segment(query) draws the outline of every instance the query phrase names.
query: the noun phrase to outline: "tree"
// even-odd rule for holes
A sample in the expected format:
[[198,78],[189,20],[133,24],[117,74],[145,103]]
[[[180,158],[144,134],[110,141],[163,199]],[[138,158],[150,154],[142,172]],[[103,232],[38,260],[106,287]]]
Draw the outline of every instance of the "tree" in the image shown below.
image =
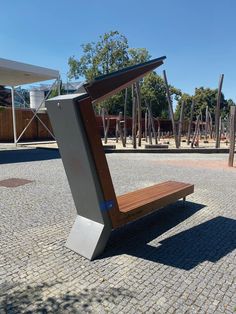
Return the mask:
[[[164,118],[168,118],[169,115],[168,110],[168,104],[166,96],[166,90],[164,80],[160,76],[155,73],[157,72],[152,72],[145,77],[144,78],[141,87],[141,91],[142,95],[143,103],[148,102],[152,107],[152,111],[154,116]],[[181,92],[179,89],[175,88],[172,86],[170,86],[170,91],[172,96],[173,95],[174,96],[176,100],[181,96]]]
[[[93,42],[82,45],[83,54],[80,59],[76,59],[74,56],[69,58],[68,62],[69,66],[69,70],[68,74],[69,78],[73,78],[78,79],[79,77],[83,77],[87,80],[91,80],[100,75],[103,75],[123,68],[132,65],[143,62],[148,61],[151,57],[146,48],[129,48],[127,38],[117,31],[111,31],[99,37],[99,41],[96,43]],[[123,91],[96,105],[95,110],[99,113],[101,108],[106,108],[110,114],[119,114],[119,112],[123,110],[125,95],[125,91]],[[127,114],[131,116],[132,108],[131,90],[128,88],[127,107]]]
[[151,56],[146,48],[130,48],[128,49],[129,65],[135,65],[135,64],[147,62],[149,59],[150,61]]
[[120,69],[128,65],[128,41],[126,37],[117,31],[111,31],[103,35],[99,36],[99,41],[96,43],[93,42],[82,45],[83,55],[79,60],[74,57],[70,57],[68,61],[69,67],[69,72],[68,74],[69,78],[73,78],[77,79],[82,76],[87,80],[91,80],[100,75],[108,74],[109,73]]
[[178,120],[179,120],[181,107],[182,106],[182,102],[185,102],[184,111],[184,117],[185,119],[189,119],[190,118],[191,104],[192,106],[193,97],[186,93],[183,93],[179,99],[175,110],[175,119]]
[[[191,96],[187,94],[183,94],[181,98],[179,100],[177,105],[175,114],[178,119],[180,107],[183,100],[187,103],[186,104],[184,112],[184,117],[189,119],[190,115],[190,111],[192,100],[193,99],[195,100],[194,113],[194,120],[201,112],[204,120],[205,118],[206,106],[208,106],[208,109],[212,116],[214,121],[216,103],[217,99],[217,89],[213,89],[201,87],[199,88],[195,88],[195,95]],[[230,99],[228,100],[225,99],[223,92],[221,95],[221,115],[223,119],[229,112],[230,105],[235,103]]]

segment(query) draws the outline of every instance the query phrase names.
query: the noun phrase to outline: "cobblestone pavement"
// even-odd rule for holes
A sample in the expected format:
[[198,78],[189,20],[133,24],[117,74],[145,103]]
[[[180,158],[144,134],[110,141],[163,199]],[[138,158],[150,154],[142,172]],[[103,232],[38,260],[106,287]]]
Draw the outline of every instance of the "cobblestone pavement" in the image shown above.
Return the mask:
[[17,178],[33,180],[33,182],[14,188],[0,187],[0,313],[163,313],[233,313],[236,308],[236,169],[196,167],[190,162],[186,162],[186,169],[177,162],[171,165],[171,161],[181,160],[212,161],[227,161],[227,155],[195,155],[115,154],[107,155],[116,191],[119,194],[167,180],[179,180],[195,184],[195,193],[188,198],[184,208],[181,201],[139,221],[114,232],[104,253],[99,259],[91,262],[67,249],[64,244],[74,220],[76,213],[62,164],[60,159],[50,159],[51,151],[47,151],[48,159],[42,156],[38,160],[0,165],[0,179]]

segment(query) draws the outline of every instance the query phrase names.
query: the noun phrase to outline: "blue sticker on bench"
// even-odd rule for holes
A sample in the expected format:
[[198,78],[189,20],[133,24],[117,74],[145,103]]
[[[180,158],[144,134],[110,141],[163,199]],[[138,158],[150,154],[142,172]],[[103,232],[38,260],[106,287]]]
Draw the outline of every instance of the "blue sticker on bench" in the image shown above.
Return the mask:
[[100,204],[100,209],[103,211],[107,211],[113,208],[114,204],[114,201],[113,200],[110,200],[102,202]]

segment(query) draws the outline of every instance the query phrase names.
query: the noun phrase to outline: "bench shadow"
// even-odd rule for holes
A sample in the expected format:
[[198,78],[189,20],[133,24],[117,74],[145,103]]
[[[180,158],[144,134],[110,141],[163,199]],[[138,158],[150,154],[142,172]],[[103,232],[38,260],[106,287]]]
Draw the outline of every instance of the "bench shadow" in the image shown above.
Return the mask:
[[39,149],[35,148],[37,149],[26,149],[4,150],[0,151],[0,164],[7,164],[25,162],[38,161],[56,159],[62,158],[60,156],[59,150],[55,149]]
[[112,256],[120,254],[125,254],[185,270],[190,270],[205,261],[216,262],[226,255],[233,251],[236,247],[236,220],[220,216],[216,217],[196,226],[160,241],[153,244],[148,243],[150,242],[185,220],[204,207],[204,205],[187,202],[184,209],[180,202],[165,209],[165,212],[159,212],[149,217],[145,218],[140,222],[134,223],[129,225],[130,230],[126,227],[116,231],[113,233],[107,249],[101,257]]

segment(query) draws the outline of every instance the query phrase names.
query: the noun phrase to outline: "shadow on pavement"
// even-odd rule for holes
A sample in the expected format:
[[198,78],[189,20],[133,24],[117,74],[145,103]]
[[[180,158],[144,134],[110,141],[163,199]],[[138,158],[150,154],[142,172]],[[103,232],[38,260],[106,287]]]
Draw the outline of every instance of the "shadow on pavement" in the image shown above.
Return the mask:
[[84,289],[76,295],[73,291],[69,291],[63,294],[61,293],[55,293],[58,283],[52,284],[43,283],[36,286],[28,286],[23,289],[17,289],[17,291],[8,290],[5,294],[0,294],[1,303],[0,304],[0,313],[10,313],[14,314],[25,313],[39,313],[43,314],[50,313],[94,313],[94,308],[105,309],[101,302],[108,302],[113,304],[117,303],[116,299],[121,296],[129,300],[133,297],[132,293],[127,289],[115,288],[109,288],[99,289],[101,288]]
[[[195,267],[205,261],[216,262],[231,252],[236,248],[236,220],[220,216],[219,216],[208,221],[187,230],[179,233],[164,240],[160,241],[160,246],[155,248],[147,244],[146,246],[145,255],[149,251],[148,260],[183,269],[189,270]],[[136,255],[137,256],[142,257],[141,251]]]
[[199,264],[205,261],[215,262],[234,250],[236,247],[236,220],[219,216],[208,221],[160,241],[160,242],[155,241],[154,245],[149,243],[188,218],[203,208],[204,205],[188,202],[187,201],[184,209],[182,202],[180,201],[152,215],[146,217],[141,220],[128,225],[118,230],[113,232],[106,250],[100,258],[121,254],[125,254],[138,257],[143,259],[186,270],[190,270]]
[[6,150],[0,151],[0,164],[6,164],[15,163],[26,162],[37,161],[46,160],[57,159],[61,158],[58,150],[56,148],[55,150],[49,149],[20,149],[18,150]]

